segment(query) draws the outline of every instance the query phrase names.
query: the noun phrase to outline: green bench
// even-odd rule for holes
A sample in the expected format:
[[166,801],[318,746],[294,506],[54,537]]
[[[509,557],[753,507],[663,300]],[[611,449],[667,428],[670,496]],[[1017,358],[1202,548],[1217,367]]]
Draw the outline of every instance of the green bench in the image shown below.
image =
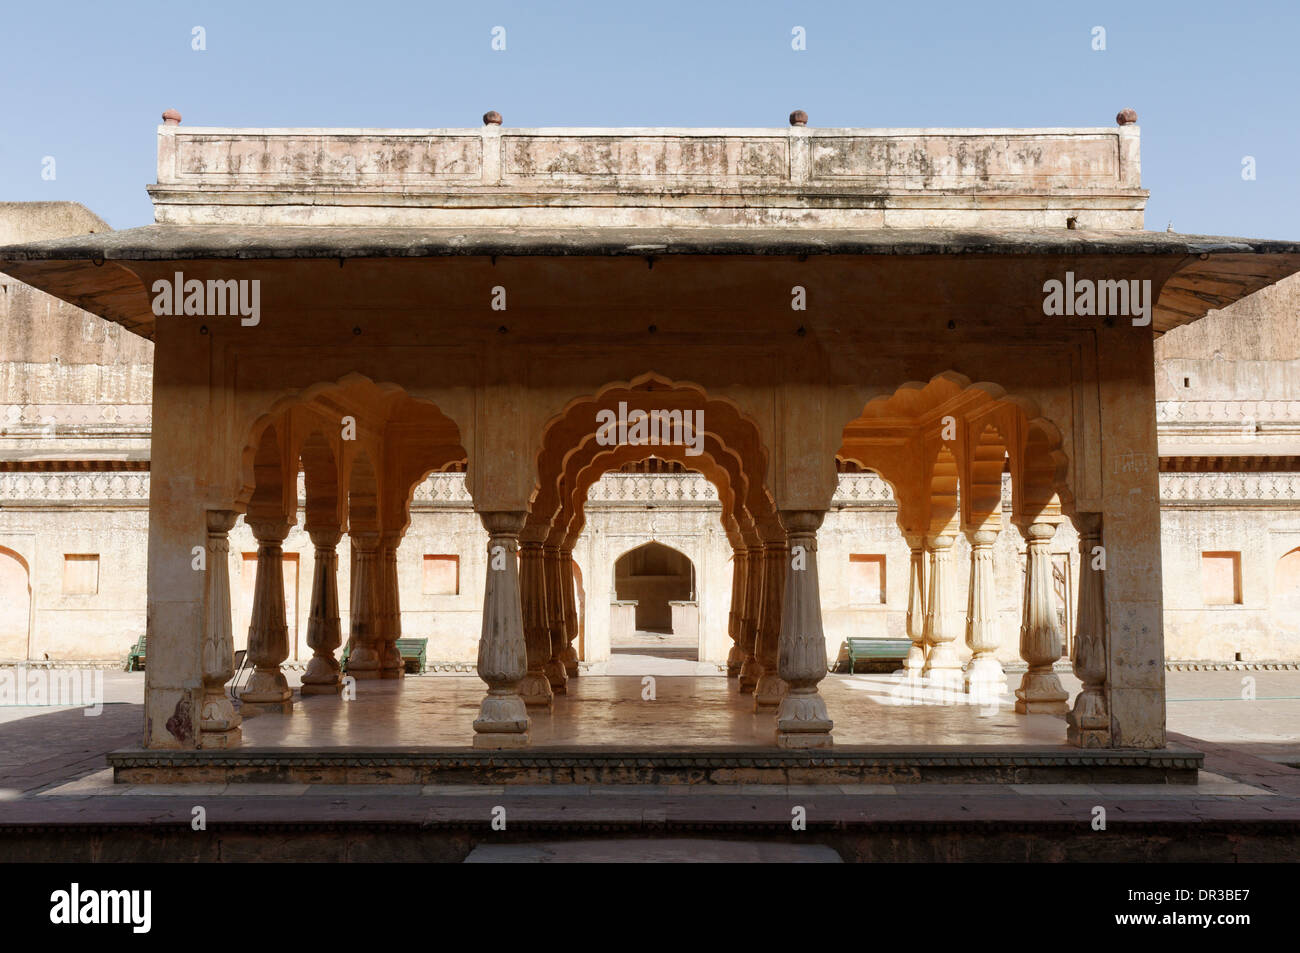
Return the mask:
[[913,643],[909,639],[891,638],[850,637],[846,640],[848,653],[848,673],[853,674],[857,660],[894,661],[902,661],[906,659]]
[[[422,674],[426,671],[428,638],[398,638],[395,644],[398,652],[402,658],[407,672],[413,674]],[[346,671],[346,665],[350,654],[351,642],[345,647],[341,660],[342,666]]]
[[130,649],[125,662],[125,671],[130,672],[144,670],[146,662],[146,635],[141,635],[135,645]]

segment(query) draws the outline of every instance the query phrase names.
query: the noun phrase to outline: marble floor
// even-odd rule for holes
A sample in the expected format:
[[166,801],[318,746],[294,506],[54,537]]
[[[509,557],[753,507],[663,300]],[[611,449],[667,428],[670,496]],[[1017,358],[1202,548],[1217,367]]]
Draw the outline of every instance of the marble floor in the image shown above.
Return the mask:
[[[568,694],[557,697],[553,711],[532,709],[531,744],[535,747],[594,745],[655,749],[684,746],[774,746],[775,714],[753,712],[753,696],[737,694],[734,681],[721,676],[646,675],[586,675],[569,681]],[[323,696],[296,697],[292,713],[258,713],[244,721],[244,747],[383,747],[470,746],[484,685],[476,676],[426,675],[391,681],[360,681],[355,701]],[[828,675],[819,686],[835,723],[834,737],[838,745],[1063,745],[1066,725],[1062,716],[1014,714],[1012,694],[1005,694],[993,704],[973,705],[965,695],[914,691],[892,675]],[[1062,681],[1073,694],[1078,681],[1064,675]]]

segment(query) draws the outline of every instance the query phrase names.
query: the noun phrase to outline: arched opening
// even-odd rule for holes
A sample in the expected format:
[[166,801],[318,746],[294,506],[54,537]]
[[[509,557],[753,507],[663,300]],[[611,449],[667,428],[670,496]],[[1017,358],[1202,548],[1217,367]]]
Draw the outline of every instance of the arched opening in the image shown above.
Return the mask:
[[30,578],[26,561],[14,551],[0,546],[0,661],[23,661],[28,658],[29,648],[31,609],[31,597]]
[[612,611],[633,623],[630,627],[611,620],[611,653],[642,654],[665,658],[698,660],[699,615],[694,563],[684,553],[656,541],[651,541],[626,552],[616,559],[613,566],[615,601]]

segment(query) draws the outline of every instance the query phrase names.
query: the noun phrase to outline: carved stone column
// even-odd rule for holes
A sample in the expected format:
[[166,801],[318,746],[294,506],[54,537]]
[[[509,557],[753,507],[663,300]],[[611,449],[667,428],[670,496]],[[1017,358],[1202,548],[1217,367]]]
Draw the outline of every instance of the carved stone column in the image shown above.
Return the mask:
[[965,689],[967,693],[989,699],[998,697],[1006,689],[1006,677],[996,656],[1000,643],[998,631],[996,589],[993,548],[998,533],[997,529],[979,529],[967,533],[971,548],[971,562],[966,631],[966,642],[973,654],[965,674]]
[[349,655],[347,665],[348,674],[359,680],[381,678],[381,658],[377,645],[382,622],[379,616],[379,533],[353,532],[350,536],[352,545],[350,607]]
[[1106,697],[1107,653],[1108,636],[1105,605],[1104,578],[1104,552],[1093,553],[1102,543],[1102,518],[1100,513],[1080,513],[1075,520],[1079,532],[1080,566],[1080,580],[1073,664],[1076,676],[1084,683],[1067,718],[1067,738],[1069,743],[1082,747],[1109,747],[1111,743],[1110,715]]
[[761,673],[761,667],[756,657],[756,646],[762,591],[762,547],[747,549],[745,557],[745,591],[744,610],[741,620],[741,649],[743,653],[742,663],[738,678],[738,689],[742,694],[754,691]]
[[955,539],[954,535],[942,534],[928,538],[928,546],[930,554],[929,573],[929,588],[924,637],[930,648],[923,670],[924,677],[938,687],[960,689],[962,681],[962,669],[955,643],[961,630],[960,611],[957,604],[955,557],[953,546]]
[[474,723],[474,748],[497,749],[526,747],[528,743],[529,717],[518,686],[526,671],[527,657],[521,610],[520,583],[517,554],[518,538],[527,516],[523,512],[485,512],[480,517],[489,534],[487,571],[480,642],[477,661],[478,675],[489,685],[478,716]]
[[380,660],[379,671],[381,678],[404,678],[405,667],[395,641],[401,637],[401,624],[397,552],[401,539],[400,533],[386,533],[381,537],[377,565],[376,594],[379,610],[379,628],[376,636],[375,647]]
[[728,653],[726,664],[726,674],[728,678],[738,677],[744,657],[739,641],[739,607],[743,582],[742,575],[742,557],[740,551],[735,550],[732,557],[733,573],[727,630],[732,643]]
[[558,547],[544,546],[543,551],[544,584],[546,593],[546,613],[550,644],[550,656],[544,667],[553,694],[567,694],[567,673],[563,658],[567,642],[565,630],[563,597],[561,581],[560,552]]
[[926,656],[925,629],[927,593],[925,568],[926,554],[923,536],[907,535],[906,540],[910,550],[908,599],[906,617],[906,632],[912,643],[903,670],[908,678],[920,678],[923,672]]
[[781,511],[781,521],[786,531],[790,554],[783,595],[778,665],[779,676],[788,684],[788,692],[781,701],[777,714],[777,745],[786,748],[818,748],[832,746],[832,722],[817,687],[827,670],[825,640],[822,622],[816,556],[816,533],[825,515],[819,511]]
[[1051,544],[1057,528],[1050,522],[1037,522],[1020,528],[1027,541],[1025,585],[1020,636],[1020,652],[1028,667],[1016,696],[1016,713],[1066,713],[1068,696],[1053,669],[1053,664],[1061,656],[1062,640],[1055,609],[1052,576]]
[[283,562],[282,544],[291,525],[285,520],[256,520],[250,524],[258,545],[256,572],[248,640],[248,656],[255,668],[240,696],[245,706],[285,709],[291,706],[292,692],[280,667],[290,654],[284,595]]
[[523,628],[527,650],[527,670],[519,686],[519,693],[529,707],[550,707],[553,702],[553,692],[546,671],[546,666],[551,657],[551,640],[546,608],[545,573],[543,545],[540,541],[525,540],[521,543],[519,567]]
[[763,564],[764,578],[764,591],[755,655],[761,667],[761,674],[755,688],[755,710],[768,710],[776,708],[786,693],[787,687],[778,672],[782,601],[787,553],[785,541],[765,543]]
[[575,644],[579,634],[579,626],[575,592],[576,588],[572,550],[561,549],[560,556],[562,599],[564,611],[564,628],[565,644],[562,658],[566,674],[570,678],[579,677],[579,659]]
[[340,530],[336,527],[327,529],[310,529],[309,534],[315,548],[312,592],[306,641],[314,653],[302,678],[301,695],[334,694],[340,691],[340,664],[335,654],[341,643],[341,629],[337,581],[338,556],[337,546],[341,538]]
[[203,697],[199,728],[198,747],[203,748],[228,748],[239,744],[242,738],[241,717],[235,710],[225,687],[234,674],[232,621],[229,576],[229,555],[228,532],[235,524],[239,514],[230,510],[208,510],[206,514],[206,542],[204,588],[204,622],[202,652]]

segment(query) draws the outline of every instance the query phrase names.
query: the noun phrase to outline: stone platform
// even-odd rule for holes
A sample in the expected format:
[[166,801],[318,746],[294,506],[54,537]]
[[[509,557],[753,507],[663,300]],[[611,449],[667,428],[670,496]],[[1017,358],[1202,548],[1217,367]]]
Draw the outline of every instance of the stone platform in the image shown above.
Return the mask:
[[509,753],[454,749],[257,749],[157,751],[119,750],[107,755],[116,782],[130,784],[222,783],[375,784],[420,785],[725,785],[748,784],[801,785],[941,783],[950,784],[1092,784],[1096,783],[1195,784],[1204,755],[1183,747],[1158,750],[1085,750],[1067,747],[926,747],[847,746],[813,753],[759,748],[687,748],[649,751],[595,747],[551,748]]

